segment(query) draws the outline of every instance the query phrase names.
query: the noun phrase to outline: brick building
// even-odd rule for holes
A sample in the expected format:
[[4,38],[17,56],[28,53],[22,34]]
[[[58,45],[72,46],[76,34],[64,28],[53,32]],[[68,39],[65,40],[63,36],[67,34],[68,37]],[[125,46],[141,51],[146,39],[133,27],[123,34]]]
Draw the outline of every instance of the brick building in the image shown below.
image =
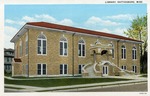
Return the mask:
[[13,61],[12,76],[27,76],[31,77],[46,76],[73,76],[77,75],[88,76],[108,76],[123,75],[136,74],[140,74],[140,61],[139,46],[142,42],[137,40],[117,35],[107,33],[78,28],[61,25],[43,22],[29,22],[24,25],[19,31],[11,40],[14,44],[15,53],[15,57]]
[[11,73],[12,71],[12,60],[14,57],[14,49],[9,48],[9,49],[4,48],[4,71],[7,73]]

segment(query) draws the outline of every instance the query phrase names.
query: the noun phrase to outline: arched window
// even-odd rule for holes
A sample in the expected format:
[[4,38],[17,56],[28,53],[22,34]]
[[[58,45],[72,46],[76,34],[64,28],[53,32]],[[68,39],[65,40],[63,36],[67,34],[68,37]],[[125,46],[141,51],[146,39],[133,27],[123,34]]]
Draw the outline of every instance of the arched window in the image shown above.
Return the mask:
[[79,40],[78,45],[78,56],[85,56],[85,44],[84,40],[80,39],[82,40]]
[[68,54],[67,49],[68,51],[68,43],[66,38],[64,37],[63,36],[60,40],[60,55],[64,56]]
[[112,48],[112,58],[114,58],[114,46],[111,42]]
[[22,55],[22,41],[20,39],[20,49],[19,47],[20,51],[20,58]]
[[25,47],[25,53],[28,54],[28,35],[26,34]]
[[132,59],[136,59],[136,47],[133,47],[132,50]]
[[122,55],[122,59],[126,59],[126,49],[124,45],[122,45],[121,49]]
[[45,35],[41,33],[38,37],[38,41],[37,39],[38,43],[37,45],[39,46],[37,46],[38,48],[37,47],[38,51],[38,54],[46,54],[47,47],[46,43],[47,44],[46,36]]

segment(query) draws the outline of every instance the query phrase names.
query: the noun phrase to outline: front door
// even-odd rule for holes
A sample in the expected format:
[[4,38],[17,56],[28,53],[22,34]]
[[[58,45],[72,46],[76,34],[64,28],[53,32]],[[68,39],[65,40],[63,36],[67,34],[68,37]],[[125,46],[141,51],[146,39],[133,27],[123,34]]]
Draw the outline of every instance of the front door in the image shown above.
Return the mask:
[[108,76],[108,66],[103,66],[103,76]]

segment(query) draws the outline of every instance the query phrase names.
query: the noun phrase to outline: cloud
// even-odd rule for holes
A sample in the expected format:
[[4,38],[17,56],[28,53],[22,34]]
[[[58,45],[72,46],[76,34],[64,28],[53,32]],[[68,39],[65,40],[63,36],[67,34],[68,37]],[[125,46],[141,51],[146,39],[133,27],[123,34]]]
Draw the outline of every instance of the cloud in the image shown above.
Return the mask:
[[4,34],[4,47],[7,48],[14,48],[13,45],[14,47],[13,43],[10,43],[10,41],[17,32],[19,30],[15,28],[10,26],[5,26],[4,29],[5,29]]
[[110,19],[119,20],[134,20],[132,19],[136,16],[133,14],[118,14],[120,15],[107,16],[106,18]]
[[124,33],[124,31],[128,30],[125,28],[116,28],[112,30],[106,28],[98,30],[98,31],[102,32],[109,33],[117,35],[126,36]]
[[24,16],[19,20],[13,20],[7,19],[6,18],[5,23],[9,24],[13,24],[22,25],[22,26],[27,22],[38,22],[43,21],[47,22],[60,24],[72,26],[74,23],[71,19],[66,18],[62,20],[58,20],[55,18],[47,14],[39,14],[41,15],[28,16]]
[[25,23],[25,21],[19,20],[21,21],[7,19],[5,21],[6,24],[19,25],[24,25]]
[[74,24],[72,20],[68,19],[65,19],[57,23],[62,24],[72,26]]
[[56,23],[57,21],[55,18],[47,14],[43,14],[39,15],[36,15],[33,17],[37,19],[37,22],[38,20],[50,22]]
[[18,30],[16,28],[9,26],[5,26],[4,29],[5,29],[5,33],[4,34],[8,35],[12,35],[16,34]]
[[26,16],[25,16],[21,19],[27,21],[28,22],[29,21],[33,21],[31,22],[36,21],[36,19],[32,17]]
[[5,22],[10,24],[14,24],[15,22],[15,21],[8,19],[6,19]]
[[98,17],[93,16],[89,18],[85,23],[86,25],[93,26],[116,26],[121,25],[121,23],[115,22],[108,20],[104,20]]
[[98,31],[108,33],[112,33],[112,31],[106,28],[102,28],[104,29],[96,30]]

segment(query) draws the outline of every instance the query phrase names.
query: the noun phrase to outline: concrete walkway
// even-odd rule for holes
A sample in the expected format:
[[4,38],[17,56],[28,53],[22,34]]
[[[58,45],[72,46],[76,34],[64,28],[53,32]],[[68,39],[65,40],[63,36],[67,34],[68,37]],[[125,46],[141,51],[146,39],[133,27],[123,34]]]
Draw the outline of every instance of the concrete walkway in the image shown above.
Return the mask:
[[[126,84],[130,84],[143,83],[147,82],[147,78],[143,77],[135,76],[122,76],[124,77],[118,76],[111,76],[107,77],[107,78],[123,78],[132,79],[134,80],[125,81],[109,82],[100,83],[86,84],[75,85],[67,86],[51,87],[37,87],[29,86],[21,85],[5,84],[5,91],[7,92],[11,91],[9,92],[35,92],[50,91],[60,91],[75,90],[81,90],[86,89],[99,87],[100,88],[115,86],[118,86]],[[21,80],[17,78],[6,77],[5,78],[13,80]],[[38,79],[44,79],[42,78],[35,78]],[[102,78],[106,78],[106,77],[100,77]],[[33,78],[32,78],[32,79],[36,80]],[[26,78],[25,80],[27,80]]]

